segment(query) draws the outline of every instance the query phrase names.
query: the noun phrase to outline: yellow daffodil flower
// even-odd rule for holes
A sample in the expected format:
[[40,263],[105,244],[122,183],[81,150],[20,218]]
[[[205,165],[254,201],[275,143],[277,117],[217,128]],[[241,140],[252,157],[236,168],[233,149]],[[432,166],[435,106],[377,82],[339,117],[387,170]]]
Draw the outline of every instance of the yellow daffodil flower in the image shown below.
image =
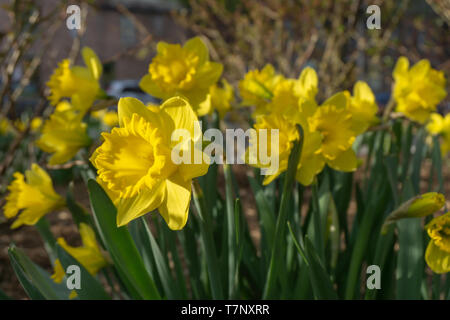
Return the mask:
[[424,123],[428,119],[430,114],[435,111],[438,104],[444,99],[447,94],[445,87],[446,85],[446,80],[443,72],[431,68],[430,61],[423,59],[410,68],[408,59],[405,57],[400,57],[397,62],[393,72],[394,84],[394,97],[397,104],[397,111],[402,113],[409,118],[420,123]]
[[44,124],[42,129],[40,138],[36,141],[36,145],[45,152],[54,154],[49,159],[49,165],[61,164],[66,162],[75,156],[76,153],[82,148],[89,145],[91,141],[86,132],[87,127],[86,124],[81,121],[82,114],[73,112],[73,110],[69,109],[64,111],[56,110]]
[[350,102],[348,106],[348,110],[352,115],[353,122],[354,124],[353,129],[355,133],[360,134],[366,131],[371,125],[375,124],[379,121],[376,115],[378,111],[378,107],[375,100],[375,96],[372,91],[370,87],[366,83],[362,81],[357,81],[353,88],[353,97],[348,92],[344,92],[350,97]]
[[[93,229],[88,225],[84,223],[80,223],[79,229],[81,238],[83,245],[79,247],[75,247],[68,245],[64,238],[61,237],[57,239],[57,243],[74,258],[81,263],[82,266],[92,275],[97,274],[100,269],[104,267],[108,264],[107,260],[103,254],[96,240],[95,233]],[[55,279],[61,279],[61,270],[57,269],[57,265],[55,264]]]
[[117,222],[118,226],[126,225],[132,220],[154,210],[158,209],[170,228],[176,230],[183,228],[187,220],[191,195],[191,182],[193,178],[203,175],[208,171],[209,157],[200,150],[203,160],[198,164],[175,163],[170,156],[179,143],[172,141],[171,136],[174,130],[181,129],[187,130],[190,135],[190,139],[181,141],[187,146],[201,138],[201,132],[197,117],[187,101],[179,97],[174,97],[163,103],[160,108],[148,107],[138,100],[133,98],[123,98],[119,100],[118,108],[119,120],[119,127],[112,129],[111,133],[103,133],[104,143],[92,154],[91,161],[97,169],[99,183],[104,187],[118,209]]
[[[52,105],[56,105],[63,98],[71,98],[73,105],[78,107],[83,112],[89,108],[101,92],[99,81],[102,73],[102,65],[99,59],[92,49],[85,47],[82,50],[82,56],[86,67],[76,66],[72,66],[68,59],[62,61],[52,75],[47,85],[50,89],[50,93],[49,100]],[[75,99],[77,103],[74,102]]]
[[161,42],[157,43],[157,55],[153,59],[149,67],[149,73],[142,78],[140,82],[140,88],[151,95],[165,100],[176,95],[185,96],[196,111],[200,103],[206,99],[211,85],[215,84],[218,80],[224,68],[220,63],[210,62],[208,49],[199,37],[194,37],[186,42],[183,46]]
[[106,125],[110,127],[114,127],[118,125],[118,115],[116,111],[107,111],[106,109],[102,109],[104,110],[95,111],[91,113],[92,116],[100,120]]
[[267,108],[268,102],[272,99],[275,88],[279,81],[284,80],[283,76],[276,74],[275,70],[272,65],[268,64],[261,70],[251,70],[245,75],[244,79],[239,82],[239,89],[242,100],[242,106],[254,106],[256,107],[254,115],[266,114],[271,112]]
[[440,274],[450,272],[450,212],[446,213],[446,214],[436,217],[428,223],[425,227],[430,238],[431,238],[425,253],[425,259],[427,264],[433,271]]
[[10,228],[16,228],[22,225],[33,225],[37,223],[39,219],[49,212],[59,209],[65,205],[65,200],[54,191],[51,178],[43,169],[36,164],[32,164],[31,170],[25,171],[25,176],[18,172],[14,173],[14,179],[8,187],[10,193],[6,198],[6,203],[4,207],[4,214],[6,218],[12,218],[19,215]]
[[450,150],[450,113],[444,117],[437,113],[430,114],[430,120],[426,127],[428,132],[433,135],[441,135],[442,139],[441,148],[442,156],[445,156]]
[[354,122],[348,108],[348,99],[346,94],[342,92],[336,94],[324,102],[316,111],[312,117],[308,118],[308,122],[311,131],[317,131],[321,133],[323,139],[321,147],[317,152],[323,155],[327,164],[334,169],[341,171],[354,171],[357,166],[357,158],[352,146],[357,134],[354,130]]

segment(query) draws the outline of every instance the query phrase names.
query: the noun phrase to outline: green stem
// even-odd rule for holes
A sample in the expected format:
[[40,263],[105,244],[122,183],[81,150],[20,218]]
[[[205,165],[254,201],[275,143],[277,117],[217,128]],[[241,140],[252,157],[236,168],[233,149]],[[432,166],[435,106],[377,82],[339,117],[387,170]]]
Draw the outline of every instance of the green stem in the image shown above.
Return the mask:
[[207,267],[208,271],[213,299],[224,299],[223,291],[219,273],[219,265],[212,233],[212,228],[211,219],[209,213],[206,209],[206,202],[201,188],[197,180],[193,180],[194,201],[200,217],[199,223],[203,246],[206,254]]
[[283,190],[276,226],[274,240],[268,273],[263,295],[263,299],[268,299],[273,298],[273,292],[278,272],[279,266],[282,261],[279,256],[281,243],[282,239],[284,239],[286,226],[288,209],[292,191],[294,185],[297,167],[301,156],[304,135],[302,127],[298,125],[297,128],[301,137],[300,140],[295,143],[290,155],[288,163],[288,168],[285,176]]
[[312,186],[312,195],[313,207],[314,209],[312,213],[312,218],[314,225],[314,244],[315,248],[318,252],[318,255],[322,261],[325,261],[325,249],[323,235],[322,225],[322,221],[319,203],[319,195],[317,179],[316,179]]
[[393,97],[393,95],[392,93],[384,111],[382,119],[382,123],[386,123],[389,119],[389,117],[393,110],[395,106],[395,101]]
[[227,223],[227,227],[228,265],[228,298],[232,299],[234,288],[234,281],[236,270],[236,251],[237,247],[236,244],[235,225],[236,223],[235,219],[234,206],[234,200],[231,171],[231,167],[227,164],[224,164],[223,167],[225,180],[226,194],[226,203]]

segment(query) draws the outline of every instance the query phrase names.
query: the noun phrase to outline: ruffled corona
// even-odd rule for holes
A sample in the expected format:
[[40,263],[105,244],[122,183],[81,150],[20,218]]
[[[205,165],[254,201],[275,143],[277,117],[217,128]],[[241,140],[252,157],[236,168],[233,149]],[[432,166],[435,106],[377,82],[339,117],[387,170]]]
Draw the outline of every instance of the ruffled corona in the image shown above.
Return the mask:
[[137,114],[132,114],[132,119],[124,118],[122,127],[113,129],[110,133],[103,133],[104,142],[97,150],[97,154],[95,162],[98,169],[99,178],[107,183],[108,189],[118,192],[120,198],[129,198],[137,195],[144,186],[151,189],[156,187],[173,172],[176,168],[171,159],[171,151],[164,140],[159,128],[153,126],[142,117]]

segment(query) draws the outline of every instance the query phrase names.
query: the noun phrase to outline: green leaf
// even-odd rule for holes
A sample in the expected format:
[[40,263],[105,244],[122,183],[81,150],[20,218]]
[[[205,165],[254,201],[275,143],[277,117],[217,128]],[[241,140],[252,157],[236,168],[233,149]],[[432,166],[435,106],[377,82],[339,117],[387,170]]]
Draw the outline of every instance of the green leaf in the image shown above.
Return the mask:
[[210,215],[207,209],[206,202],[203,192],[197,180],[193,180],[193,195],[194,201],[199,217],[199,222],[202,245],[206,255],[207,268],[213,299],[223,299],[224,293],[219,270],[219,262],[217,256],[216,247],[212,233],[213,226]]
[[35,300],[44,300],[46,299],[44,295],[39,292],[39,291],[33,284],[23,269],[15,258],[10,256],[11,264],[16,275],[23,288],[30,299]]
[[41,300],[47,299],[52,300],[68,299],[70,292],[64,284],[58,284],[53,281],[48,273],[29,259],[22,251],[13,245],[8,250],[8,254],[10,258],[13,268],[19,280],[28,296],[32,299]]
[[434,171],[436,172],[437,178],[439,185],[438,191],[442,193],[444,193],[444,181],[442,165],[442,158],[440,146],[439,142],[439,138],[435,135],[433,138],[432,160],[432,167],[430,177],[434,177]]
[[92,209],[94,214],[94,220],[101,237],[106,248],[109,253],[120,276],[134,298],[139,299],[160,299],[160,296],[153,281],[147,272],[141,257],[126,226],[118,228],[116,222],[117,210],[105,192],[95,180],[91,179],[88,182],[88,186]]
[[305,252],[309,263],[310,278],[314,293],[316,299],[338,299],[337,295],[330,280],[330,276],[328,274],[322,262],[316,252],[311,242],[307,235],[305,238]]
[[69,189],[66,196],[66,203],[67,207],[71,213],[74,220],[77,225],[80,225],[80,223],[84,223],[90,225],[91,227],[92,223],[92,218],[76,201],[73,194],[73,183],[69,184]]
[[279,211],[276,224],[273,248],[272,247],[270,263],[263,294],[264,299],[272,298],[276,281],[278,276],[284,277],[286,275],[279,273],[280,265],[283,261],[280,255],[281,247],[283,239],[285,239],[285,234],[286,224],[288,220],[288,212],[289,202],[292,194],[296,173],[298,163],[300,159],[303,145],[303,138],[304,136],[302,127],[297,124],[297,129],[301,138],[300,140],[295,142],[294,146],[290,154],[288,162],[288,167],[285,176]]
[[372,175],[377,181],[373,189],[378,191],[368,198],[368,204],[365,208],[360,227],[358,228],[350,260],[350,265],[347,278],[345,292],[345,299],[353,299],[356,292],[359,292],[359,283],[360,269],[363,261],[367,253],[367,248],[370,239],[375,240],[378,235],[378,231],[375,227],[379,219],[381,222],[383,215],[389,201],[387,201],[388,195],[388,188],[385,181],[385,174],[375,169],[372,173]]
[[170,269],[153,235],[146,222],[144,216],[131,222],[137,226],[138,233],[140,241],[140,245],[142,246],[144,251],[148,251],[146,254],[154,263],[159,276],[160,281],[166,295],[168,299],[176,299],[180,298],[180,294],[178,291],[178,286],[175,284],[174,286],[174,280],[171,274]]
[[80,289],[74,289],[80,299],[91,300],[93,299],[98,300],[108,300],[112,298],[105,292],[103,287],[98,280],[89,273],[80,262],[79,262],[62,248],[61,246],[57,245],[56,250],[58,257],[64,270],[67,270],[68,267],[72,265],[78,266],[80,269]]
[[328,300],[337,299],[338,297],[334,289],[329,276],[324,266],[316,252],[316,251],[308,237],[308,236],[305,237],[304,246],[298,242],[291,227],[288,222],[288,228],[290,232],[291,237],[300,256],[303,260],[305,264],[307,273],[308,273],[310,282],[312,286],[315,298],[317,299]]
[[228,279],[228,298],[233,300],[234,289],[234,285],[236,273],[237,250],[236,239],[236,227],[234,204],[234,197],[235,199],[233,188],[232,174],[230,165],[224,164],[223,168],[224,172],[225,181],[226,201],[226,210],[227,222],[226,226],[227,234],[227,247],[226,249],[227,255],[228,273],[227,271]]
[[267,249],[271,250],[273,242],[275,231],[275,226],[276,222],[275,217],[266,200],[264,192],[262,188],[253,177],[248,177],[255,199],[259,214],[262,231],[263,231],[267,240]]
[[[412,218],[410,219],[404,219],[397,221],[397,225],[399,238],[398,241],[399,244],[397,270],[397,299],[420,299],[420,290],[423,277],[424,267],[424,257],[423,230],[421,220]],[[414,195],[413,187],[409,179],[405,184],[403,195],[403,198],[406,199]]]

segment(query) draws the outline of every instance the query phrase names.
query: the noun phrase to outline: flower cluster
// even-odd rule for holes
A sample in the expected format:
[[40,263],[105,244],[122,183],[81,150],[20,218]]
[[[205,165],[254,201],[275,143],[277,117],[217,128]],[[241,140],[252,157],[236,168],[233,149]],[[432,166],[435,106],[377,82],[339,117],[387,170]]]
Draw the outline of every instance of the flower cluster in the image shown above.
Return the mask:
[[[304,185],[310,185],[313,181],[315,176],[323,170],[325,164],[336,170],[349,172],[356,170],[357,164],[356,154],[352,147],[357,136],[367,130],[367,128],[378,121],[376,116],[378,109],[373,92],[365,82],[356,82],[354,89],[353,96],[347,91],[337,93],[319,105],[316,100],[318,89],[318,78],[314,69],[307,67],[301,73],[298,79],[287,79],[275,73],[269,64],[263,69],[249,72],[239,85],[245,105],[255,105],[255,129],[267,128],[280,130],[279,154],[280,162],[279,171],[265,177],[264,184],[268,184],[287,168],[287,160],[295,140],[303,139],[303,148],[297,171],[297,180]],[[299,124],[303,130],[303,136],[299,138],[295,128]],[[249,154],[250,159],[258,158],[256,154]],[[258,143],[257,137],[250,142]],[[255,166],[262,167],[260,161]]]

